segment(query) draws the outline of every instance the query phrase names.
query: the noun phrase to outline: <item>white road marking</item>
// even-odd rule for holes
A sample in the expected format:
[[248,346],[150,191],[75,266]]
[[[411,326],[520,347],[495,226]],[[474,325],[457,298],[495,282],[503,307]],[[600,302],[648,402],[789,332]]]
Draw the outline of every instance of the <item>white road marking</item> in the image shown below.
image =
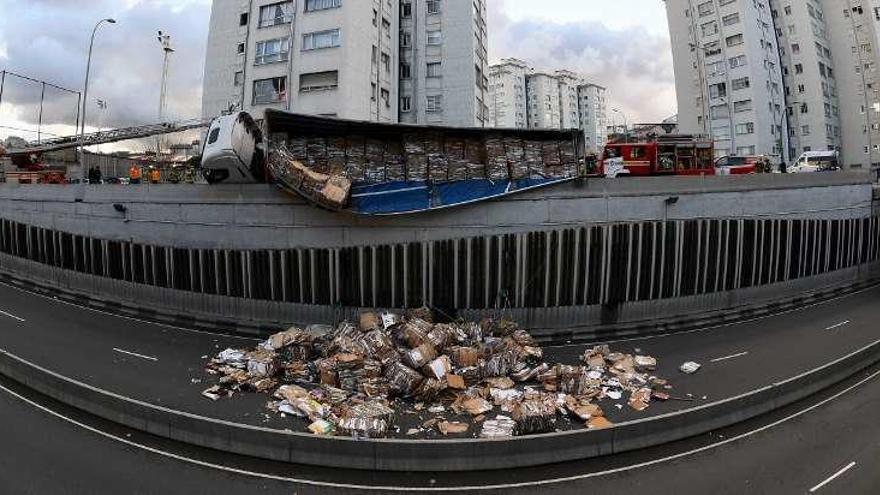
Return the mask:
[[820,489],[852,468],[857,464],[854,461],[849,464],[819,484],[810,489],[809,492],[813,493]]
[[160,327],[197,334],[201,334],[213,336],[220,338],[225,338],[257,342],[264,340],[258,338],[241,336],[177,326],[160,322],[147,320],[81,305],[66,301],[60,299],[35,292],[0,281],[0,285],[22,293],[42,298],[52,302],[74,307],[83,310],[127,320],[134,321]]
[[639,469],[668,462],[710,450],[743,439],[770,429],[806,414],[845,395],[880,375],[880,371],[876,371],[869,376],[828,398],[791,415],[759,428],[706,446],[662,458],[604,471],[538,481],[507,484],[479,486],[439,487],[433,488],[425,487],[376,486],[335,483],[285,477],[232,468],[183,456],[144,445],[107,433],[63,415],[20,395],[0,384],[0,390],[34,407],[60,419],[109,439],[165,457],[203,467],[240,475],[257,478],[310,486],[327,487],[341,489],[398,492],[447,492],[499,490],[525,488],[583,480]]
[[158,358],[153,357],[121,349],[117,348],[113,348],[114,351],[120,353],[152,361],[158,361]]
[[26,320],[10,313],[0,310],[0,315],[8,317],[16,320],[20,322],[25,322]]
[[851,321],[847,320],[846,321],[833,325],[825,329],[828,330],[833,330],[847,325],[851,323],[849,322]]
[[746,352],[742,352],[735,354],[727,356],[714,359],[713,358],[710,362],[714,363],[723,361],[736,358],[745,356],[749,354],[749,351],[744,351]]

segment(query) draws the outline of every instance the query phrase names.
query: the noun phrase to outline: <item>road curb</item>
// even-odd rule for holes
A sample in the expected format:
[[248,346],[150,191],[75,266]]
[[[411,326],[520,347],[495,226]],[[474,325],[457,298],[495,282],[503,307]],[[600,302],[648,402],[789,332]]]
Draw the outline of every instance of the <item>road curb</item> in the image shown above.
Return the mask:
[[517,468],[578,460],[634,450],[679,440],[729,426],[794,403],[847,378],[880,361],[880,339],[848,355],[802,374],[738,396],[680,411],[649,418],[621,423],[605,430],[582,430],[497,440],[472,439],[424,441],[391,439],[369,440],[318,436],[233,423],[157,406],[109,392],[66,377],[27,361],[4,350],[0,350],[0,374],[51,398],[109,421],[175,441],[263,459],[327,467],[388,471],[467,471]]

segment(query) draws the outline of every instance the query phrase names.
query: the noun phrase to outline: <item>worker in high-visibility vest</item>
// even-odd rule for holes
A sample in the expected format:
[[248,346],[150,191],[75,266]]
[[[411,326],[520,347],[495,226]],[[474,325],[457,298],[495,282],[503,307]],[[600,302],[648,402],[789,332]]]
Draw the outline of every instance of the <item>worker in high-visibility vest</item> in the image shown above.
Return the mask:
[[136,165],[132,165],[129,170],[129,178],[131,184],[141,184],[141,171],[140,167]]
[[149,171],[149,177],[150,181],[152,184],[156,184],[160,183],[161,179],[161,175],[160,170],[156,167],[151,167]]

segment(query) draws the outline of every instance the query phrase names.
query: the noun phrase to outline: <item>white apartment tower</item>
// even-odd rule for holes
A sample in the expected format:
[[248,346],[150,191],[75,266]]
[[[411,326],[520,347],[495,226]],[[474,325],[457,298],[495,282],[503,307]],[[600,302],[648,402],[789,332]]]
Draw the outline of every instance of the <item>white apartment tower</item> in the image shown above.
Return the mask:
[[841,133],[837,83],[823,8],[818,0],[771,0],[772,10],[781,57],[789,126],[789,155],[794,158],[807,151],[832,150],[839,149]]
[[828,28],[832,55],[835,62],[835,73],[841,114],[841,162],[848,167],[867,169],[880,167],[880,72],[880,0],[823,0],[825,22]]
[[401,61],[400,102],[400,122],[419,124],[438,124],[465,127],[480,127],[488,125],[488,76],[487,49],[488,45],[486,0],[400,0],[400,31],[399,40]]
[[562,105],[559,96],[559,79],[554,75],[541,72],[535,72],[527,75],[526,86],[528,109],[528,127],[535,129],[562,129],[561,120]]
[[499,63],[489,67],[489,90],[488,95],[489,117],[489,125],[498,128],[528,128],[527,112],[526,81],[529,71],[529,67],[525,62],[517,59],[509,58],[503,60]]
[[567,70],[558,70],[553,73],[536,72],[523,60],[508,58],[490,66],[489,105],[490,125],[494,127],[543,129],[581,129],[585,136],[586,151],[591,154],[601,151],[607,141],[605,88],[585,81],[581,75]]
[[666,0],[667,13],[671,36],[679,111],[680,132],[709,135],[715,140],[716,155],[780,155],[787,147],[787,130],[781,65],[769,0]]
[[593,84],[588,83],[578,86],[578,94],[580,123],[579,127],[584,131],[586,150],[590,153],[597,153],[601,151],[607,141],[607,110],[605,92],[606,88]]
[[286,109],[294,112],[369,121],[468,126],[483,126],[487,113],[487,44],[485,0],[470,2],[458,0],[213,0],[203,94],[203,116],[208,118],[233,110],[246,110],[259,118],[266,108]]
[[562,129],[581,128],[578,97],[578,87],[584,82],[579,74],[566,70],[557,70],[555,73],[558,83],[560,107],[560,125]]

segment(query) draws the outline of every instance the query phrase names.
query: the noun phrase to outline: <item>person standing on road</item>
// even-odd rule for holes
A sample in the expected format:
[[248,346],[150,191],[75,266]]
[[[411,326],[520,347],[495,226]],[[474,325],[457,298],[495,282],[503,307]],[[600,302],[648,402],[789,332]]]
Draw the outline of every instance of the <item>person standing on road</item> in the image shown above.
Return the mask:
[[156,167],[154,166],[150,168],[149,173],[149,178],[151,183],[154,184],[159,184],[161,180],[161,175],[160,170]]

